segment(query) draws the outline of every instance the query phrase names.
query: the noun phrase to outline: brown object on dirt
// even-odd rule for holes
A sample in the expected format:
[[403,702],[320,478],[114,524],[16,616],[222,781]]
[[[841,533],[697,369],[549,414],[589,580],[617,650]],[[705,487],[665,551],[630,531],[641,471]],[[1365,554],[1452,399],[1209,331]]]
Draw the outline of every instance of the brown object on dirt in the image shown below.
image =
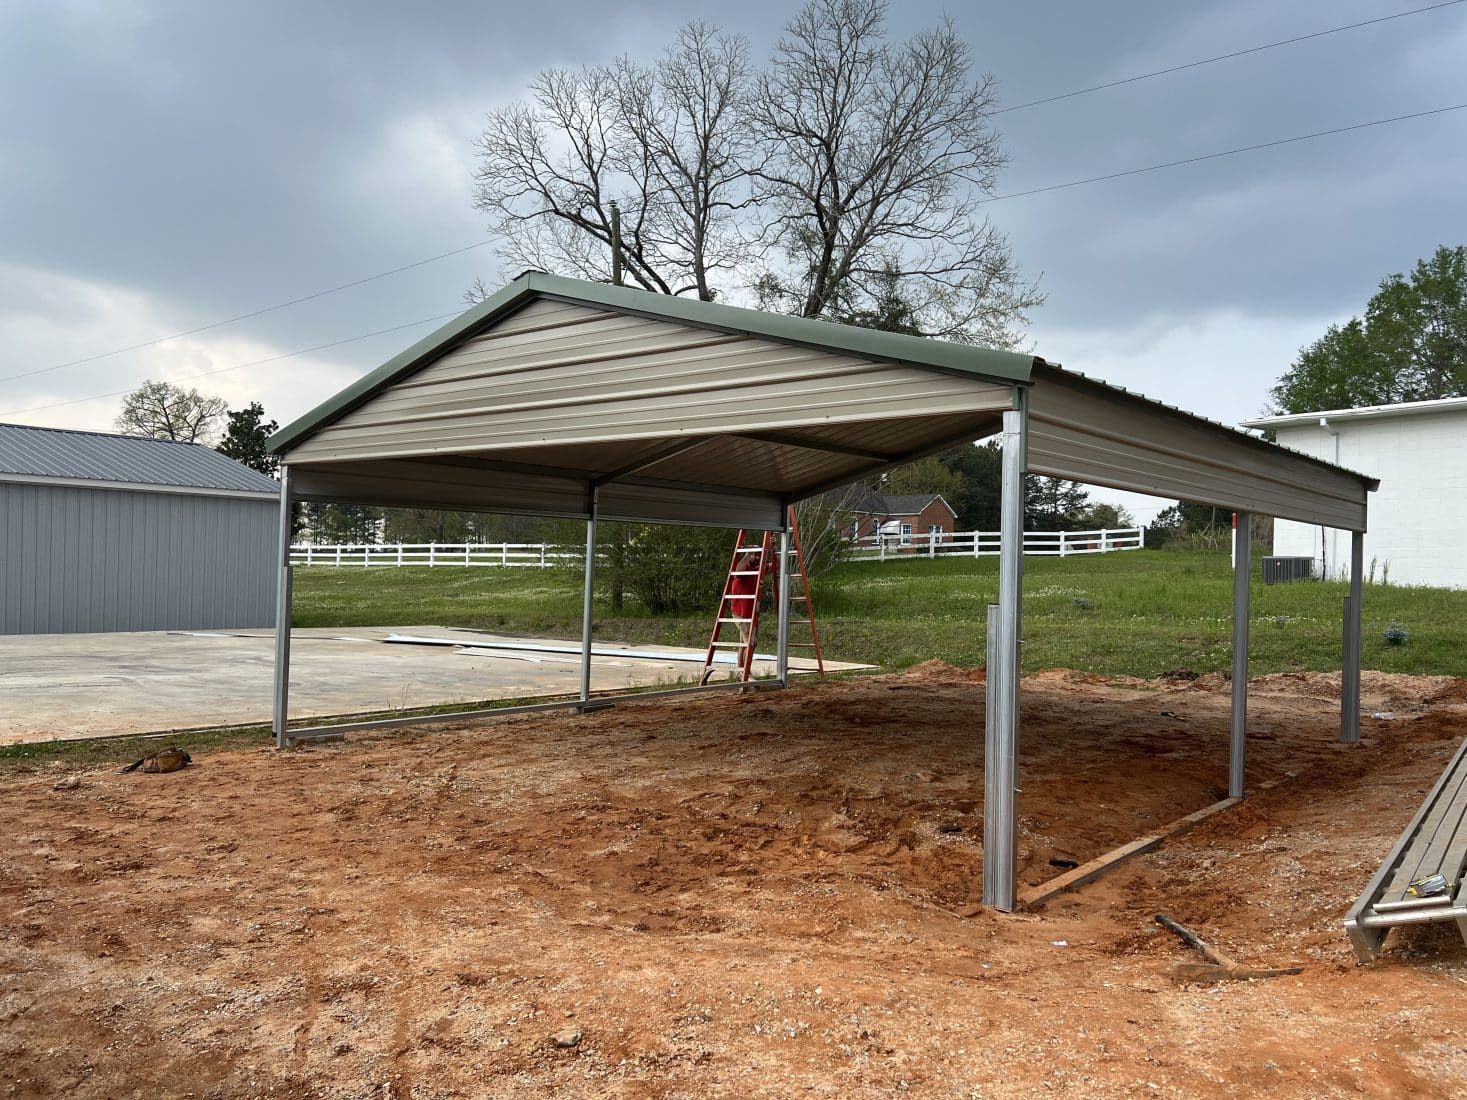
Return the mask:
[[187,751],[176,748],[168,748],[141,759],[121,769],[122,773],[130,773],[138,770],[150,774],[169,773],[179,771],[191,763],[191,756]]
[[1265,968],[1252,968],[1243,966],[1219,952],[1195,933],[1163,914],[1157,914],[1154,921],[1175,934],[1204,957],[1206,964],[1179,963],[1173,973],[1182,981],[1236,981],[1262,979],[1301,974],[1303,967]]

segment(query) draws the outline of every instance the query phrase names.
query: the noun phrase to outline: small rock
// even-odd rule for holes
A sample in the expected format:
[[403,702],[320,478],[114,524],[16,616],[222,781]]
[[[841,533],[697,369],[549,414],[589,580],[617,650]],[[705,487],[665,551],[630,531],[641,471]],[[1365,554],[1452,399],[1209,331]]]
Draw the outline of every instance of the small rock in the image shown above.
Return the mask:
[[81,787],[81,777],[78,775],[73,775],[57,781],[53,786],[53,790],[61,791],[66,790],[74,790]]
[[580,1045],[583,1037],[581,1029],[566,1029],[552,1036],[552,1043],[555,1048],[562,1049],[574,1049]]
[[937,832],[945,834],[956,834],[963,832],[961,824],[952,822],[948,822],[937,825]]

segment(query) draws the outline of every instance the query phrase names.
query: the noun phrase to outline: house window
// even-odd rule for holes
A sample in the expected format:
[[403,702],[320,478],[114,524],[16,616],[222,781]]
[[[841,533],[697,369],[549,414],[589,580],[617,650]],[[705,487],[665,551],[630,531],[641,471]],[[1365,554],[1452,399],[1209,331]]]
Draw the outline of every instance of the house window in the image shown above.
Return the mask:
[[902,545],[909,545],[911,542],[912,526],[910,523],[902,523],[900,526],[900,541]]
[[944,532],[944,525],[940,524],[933,524],[929,526],[929,533],[940,537]]

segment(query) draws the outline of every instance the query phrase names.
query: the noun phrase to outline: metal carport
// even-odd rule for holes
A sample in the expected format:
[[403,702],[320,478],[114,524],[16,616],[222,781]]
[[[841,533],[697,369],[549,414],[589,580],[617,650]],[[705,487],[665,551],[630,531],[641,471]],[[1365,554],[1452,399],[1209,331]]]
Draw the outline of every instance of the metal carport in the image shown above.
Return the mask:
[[[607,519],[779,530],[786,543],[788,504],[957,444],[1001,432],[1004,450],[999,603],[990,609],[985,761],[984,903],[1014,908],[1023,473],[1029,472],[1199,502],[1238,512],[1230,794],[1242,795],[1246,724],[1249,540],[1253,512],[1346,529],[1354,533],[1355,556],[1345,626],[1342,738],[1358,740],[1361,549],[1371,479],[1067,371],[1036,357],[773,314],[529,272],[275,435],[270,446],[283,460],[274,730],[277,746],[324,730],[287,730],[291,569],[289,558],[290,507],[294,500],[502,511],[587,520],[586,586],[580,699],[539,708],[589,704],[591,598],[596,522]],[[788,683],[788,606],[779,607],[777,687]],[[424,719],[390,719],[353,727],[405,724]]]

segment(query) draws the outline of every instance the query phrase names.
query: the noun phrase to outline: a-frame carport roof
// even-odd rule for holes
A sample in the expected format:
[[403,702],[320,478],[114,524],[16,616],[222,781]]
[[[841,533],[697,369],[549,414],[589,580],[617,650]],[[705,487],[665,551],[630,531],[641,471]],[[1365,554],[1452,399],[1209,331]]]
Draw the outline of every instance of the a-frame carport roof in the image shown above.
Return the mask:
[[[590,705],[597,518],[724,525],[780,531],[776,685],[788,684],[790,525],[787,504],[903,462],[1003,430],[998,604],[989,608],[984,761],[984,901],[1005,910],[1015,905],[1023,500],[1025,471],[1210,504],[1239,512],[1234,604],[1233,721],[1229,765],[1229,794],[1243,795],[1252,512],[1352,529],[1352,590],[1346,613],[1342,737],[1357,740],[1361,562],[1371,479],[1061,369],[1035,357],[769,314],[530,273],[277,435],[271,446],[282,458],[281,576],[273,726],[278,747],[294,736],[330,735],[332,727],[288,733],[291,500],[514,511],[587,518],[580,694],[577,699],[526,705],[531,709]],[[372,728],[425,720],[409,717],[364,723]]]
[[1026,404],[1030,422],[1026,467],[1033,472],[1363,531],[1370,479],[1083,377],[1028,355],[803,319],[529,272],[277,434],[270,443],[290,469],[295,499],[507,511],[577,517],[595,512],[604,518],[775,528],[787,503],[998,430],[1003,411]]

